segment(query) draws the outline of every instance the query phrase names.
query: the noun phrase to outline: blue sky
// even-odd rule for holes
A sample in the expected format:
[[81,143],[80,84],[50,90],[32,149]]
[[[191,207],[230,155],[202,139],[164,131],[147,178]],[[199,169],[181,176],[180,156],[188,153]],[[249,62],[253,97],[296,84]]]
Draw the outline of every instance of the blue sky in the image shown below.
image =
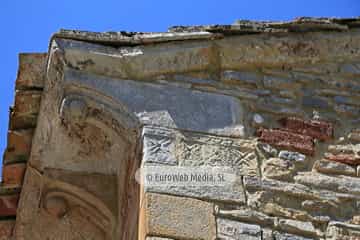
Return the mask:
[[360,0],[245,0],[183,0],[179,1],[169,0],[140,0],[136,1],[106,0],[97,1],[93,0],[62,0],[58,1],[40,0],[1,0],[0,7],[0,48],[1,56],[0,60],[1,86],[0,107],[0,148],[1,154],[6,146],[6,134],[8,126],[8,110],[13,101],[14,87],[18,64],[18,53],[23,52],[46,52],[50,36],[60,28],[99,31],[118,31],[122,30],[133,31],[166,31],[168,26],[177,25],[220,24],[231,24],[237,19],[264,20],[289,20],[299,16],[320,16],[343,17],[360,16]]

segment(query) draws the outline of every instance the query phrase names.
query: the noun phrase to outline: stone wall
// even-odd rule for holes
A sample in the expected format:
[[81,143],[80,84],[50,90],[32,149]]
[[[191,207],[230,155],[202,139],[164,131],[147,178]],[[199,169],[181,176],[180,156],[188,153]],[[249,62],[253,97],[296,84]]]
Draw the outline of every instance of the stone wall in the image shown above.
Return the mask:
[[[37,67],[44,63],[33,55],[21,57],[25,70],[31,56],[29,78],[18,77],[16,102],[10,128],[20,133],[27,133],[37,125],[34,137],[27,135],[16,142],[15,153],[11,155],[16,163],[25,161],[29,155],[29,148],[23,149],[33,141],[16,220],[14,239],[70,239],[74,238],[101,239],[181,240],[242,239],[256,240],[360,239],[360,42],[359,19],[305,19],[287,23],[259,23],[241,22],[226,26],[173,27],[168,33],[100,33],[65,31],[55,34],[51,40],[46,68]],[[139,167],[145,170],[156,168],[175,173],[181,169],[225,172],[233,177],[231,184],[203,186],[137,184],[135,174]],[[4,168],[4,182],[20,184],[22,178],[17,163]],[[46,72],[43,91],[40,79],[41,71]],[[10,139],[7,154],[13,148]],[[42,90],[41,107],[38,111],[40,96]],[[10,162],[10,157],[5,157],[5,163]],[[10,217],[14,222],[14,210]]]

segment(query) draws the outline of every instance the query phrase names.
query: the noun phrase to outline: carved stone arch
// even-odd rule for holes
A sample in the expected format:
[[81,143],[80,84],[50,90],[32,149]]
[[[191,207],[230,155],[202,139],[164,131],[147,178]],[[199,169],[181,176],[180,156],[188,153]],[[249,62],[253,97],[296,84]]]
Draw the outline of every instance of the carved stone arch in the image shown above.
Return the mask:
[[[106,152],[106,142],[99,134],[103,134],[109,138],[114,139],[114,143],[124,140],[125,148],[128,152],[122,152],[123,156],[116,164],[118,164],[117,174],[118,182],[118,200],[119,206],[118,221],[118,225],[115,229],[114,235],[118,239],[136,239],[138,203],[139,191],[138,187],[134,182],[135,172],[140,164],[139,148],[140,142],[140,134],[141,124],[135,115],[128,110],[124,105],[115,100],[92,89],[87,89],[80,86],[69,85],[65,87],[65,94],[59,112],[63,126],[68,132],[76,135],[75,139],[81,140],[77,143],[92,150],[87,154],[97,155],[96,159],[103,157],[100,152]],[[83,133],[94,131],[94,129],[101,130],[95,138],[86,140]],[[121,157],[114,152],[111,157]]]
[[[49,239],[77,239],[68,234],[78,231],[78,238],[111,240],[116,239],[137,239],[137,230],[139,187],[134,180],[135,172],[140,165],[139,148],[141,125],[136,115],[128,109],[119,99],[115,99],[94,88],[69,81],[65,78],[65,72],[69,67],[64,56],[64,51],[55,45],[51,49],[48,65],[47,77],[36,131],[33,141],[32,153],[29,161],[30,169],[25,177],[23,196],[20,200],[20,205],[28,206],[21,209],[17,220],[16,234],[21,239],[44,239],[44,234],[48,234],[48,229],[55,231],[57,223],[65,234],[49,235]],[[86,228],[86,233],[81,233],[81,228]],[[31,231],[33,234],[24,234]]]
[[[64,231],[61,225],[68,224],[72,226],[74,225],[81,224],[80,228],[76,229],[69,228],[75,232],[72,234],[92,239],[101,239],[108,240],[112,239],[115,234],[117,226],[115,217],[109,208],[100,200],[96,197],[80,188],[69,184],[44,177],[41,195],[40,211],[43,218],[49,217],[54,222],[53,225],[59,224],[59,231]],[[49,231],[56,231],[56,225],[54,228],[50,228]],[[53,235],[58,235],[51,232],[46,232],[46,234]],[[66,234],[66,232],[58,232],[59,235]]]

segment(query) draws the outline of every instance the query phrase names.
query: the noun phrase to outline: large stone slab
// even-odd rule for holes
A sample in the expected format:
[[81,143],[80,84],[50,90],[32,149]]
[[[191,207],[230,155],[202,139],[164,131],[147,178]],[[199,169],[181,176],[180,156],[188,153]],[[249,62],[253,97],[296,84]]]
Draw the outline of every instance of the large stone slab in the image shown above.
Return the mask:
[[231,133],[230,129],[234,129],[234,134],[243,135],[243,131],[239,132],[236,128],[243,127],[243,106],[238,100],[232,97],[210,93],[206,93],[194,90],[190,90],[167,85],[159,85],[150,83],[126,80],[113,79],[71,70],[65,71],[65,82],[69,84],[73,84],[95,89],[100,92],[117,100],[124,105],[139,118],[142,123],[147,124],[197,131],[217,133]]
[[225,137],[208,134],[189,131],[177,130],[167,128],[152,126],[144,126],[142,136],[144,144],[143,149],[143,164],[158,165],[177,165],[185,167],[197,167],[201,166],[220,167],[229,167],[243,175],[258,176],[258,161],[255,152],[256,141],[252,139],[246,139]]
[[144,226],[147,235],[160,236],[178,239],[201,240],[210,240],[215,239],[216,235],[215,218],[213,214],[213,204],[198,200],[189,198],[184,198],[158,194],[148,193],[145,196],[143,209],[141,210],[145,217]]
[[[173,181],[161,185],[148,183],[144,186],[146,191],[206,199],[244,204],[245,202],[245,196],[240,174],[258,176],[259,172],[257,156],[254,154],[256,141],[224,137],[185,131],[178,131],[166,128],[152,127],[144,127],[142,135],[143,139],[143,155],[142,163],[144,171],[151,171],[152,176],[161,176],[164,178],[171,175],[182,176],[188,177],[186,181],[188,185],[183,182]],[[207,181],[205,185],[202,183],[191,181],[194,175],[205,176],[208,180],[210,175],[214,180],[218,180],[220,176],[225,180],[220,184],[216,182]]]
[[166,43],[154,45],[127,47],[123,46],[120,48],[64,39],[57,39],[53,44],[60,47],[63,51],[68,65],[75,68],[95,73],[100,73],[105,75],[129,79],[133,78],[138,79],[148,79],[157,75],[172,73],[177,73],[204,70],[213,71],[216,60],[214,62],[214,49],[211,42],[202,42],[194,41],[171,43]]

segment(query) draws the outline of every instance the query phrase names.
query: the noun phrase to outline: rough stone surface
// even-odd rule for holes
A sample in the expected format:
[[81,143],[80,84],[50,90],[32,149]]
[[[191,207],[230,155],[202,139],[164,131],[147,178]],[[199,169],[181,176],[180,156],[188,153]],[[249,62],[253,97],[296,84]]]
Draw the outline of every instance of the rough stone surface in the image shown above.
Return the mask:
[[330,222],[327,229],[326,235],[326,239],[335,240],[339,239],[350,240],[355,239],[355,240],[360,238],[360,229],[358,225],[348,224],[343,223],[339,222]]
[[327,174],[338,174],[343,175],[356,176],[356,169],[346,164],[325,160],[319,160],[314,164],[314,168],[319,172]]
[[8,184],[21,185],[22,183],[26,168],[26,164],[22,163],[18,164],[12,164],[3,166],[2,173],[2,180],[3,184]]
[[311,235],[316,236],[316,230],[312,223],[310,222],[304,222],[293,220],[285,219],[281,219],[280,221],[279,219],[278,225],[281,230],[286,232],[290,232],[300,234]]
[[7,147],[4,154],[4,162],[6,163],[17,162],[23,162],[28,160],[28,156],[30,155],[31,145],[32,145],[33,129],[30,129],[26,130],[8,131]]
[[15,224],[15,220],[4,220],[0,221],[0,239],[4,240],[11,239],[13,231]]
[[19,199],[19,195],[17,194],[13,195],[6,195],[0,196],[0,217],[2,217],[15,216],[16,214],[18,201]]
[[326,189],[340,192],[356,194],[360,194],[360,179],[346,176],[329,176],[327,175],[308,172],[304,172],[294,177],[295,181],[299,183],[304,185],[316,187],[320,189]]
[[[100,78],[97,76],[85,74],[73,71],[68,71],[65,76],[66,81],[77,83],[105,92],[127,106],[144,124],[161,125],[159,126],[193,130],[193,131],[212,132],[220,134],[228,128],[234,128],[238,125],[242,125],[243,113],[243,108],[240,102],[236,98],[197,91],[191,91],[171,86],[165,86],[126,80],[121,81],[117,81],[113,79]],[[177,104],[181,101],[181,105]]]
[[145,211],[146,219],[145,225],[146,223],[147,234],[152,235],[170,236],[175,238],[186,239],[214,239],[216,230],[215,223],[215,218],[213,214],[213,204],[201,201],[195,199],[176,197],[157,194],[147,193],[145,199],[145,203],[143,211]]
[[169,238],[155,237],[147,237],[146,240],[174,240]]
[[286,151],[280,151],[279,154],[279,158],[285,159],[286,160],[293,161],[298,163],[302,163],[306,160],[306,156],[302,154],[296,152]]
[[332,161],[349,164],[350,165],[355,165],[355,166],[360,164],[360,156],[355,155],[351,154],[336,154],[327,153],[329,154],[325,154],[325,158]]
[[217,237],[221,239],[238,240],[261,240],[261,230],[260,226],[251,224],[247,224],[230,220],[226,219],[218,218],[217,221],[217,229],[218,227],[217,233]]
[[44,81],[46,65],[47,53],[36,53],[32,54],[24,53],[19,55],[19,67],[16,82],[16,89],[23,89],[44,88]]
[[315,138],[322,140],[328,140],[332,139],[333,135],[333,125],[330,123],[322,121],[315,120],[305,121],[301,119],[292,117],[287,117],[289,118],[284,118],[280,120],[280,123],[286,128],[297,133],[298,133],[314,137]]
[[354,129],[349,135],[348,137],[351,141],[359,143],[360,141],[360,129]]
[[276,129],[269,130],[267,129],[260,129],[257,133],[259,137],[259,140],[270,144],[271,145],[282,148],[290,150],[298,151],[305,154],[314,155],[314,145],[312,137],[295,133],[289,132],[284,130]]
[[293,162],[279,158],[270,158],[263,164],[263,168],[262,173],[263,171],[263,176],[268,178],[282,180],[286,181],[287,180],[291,180],[295,172],[295,167]]

